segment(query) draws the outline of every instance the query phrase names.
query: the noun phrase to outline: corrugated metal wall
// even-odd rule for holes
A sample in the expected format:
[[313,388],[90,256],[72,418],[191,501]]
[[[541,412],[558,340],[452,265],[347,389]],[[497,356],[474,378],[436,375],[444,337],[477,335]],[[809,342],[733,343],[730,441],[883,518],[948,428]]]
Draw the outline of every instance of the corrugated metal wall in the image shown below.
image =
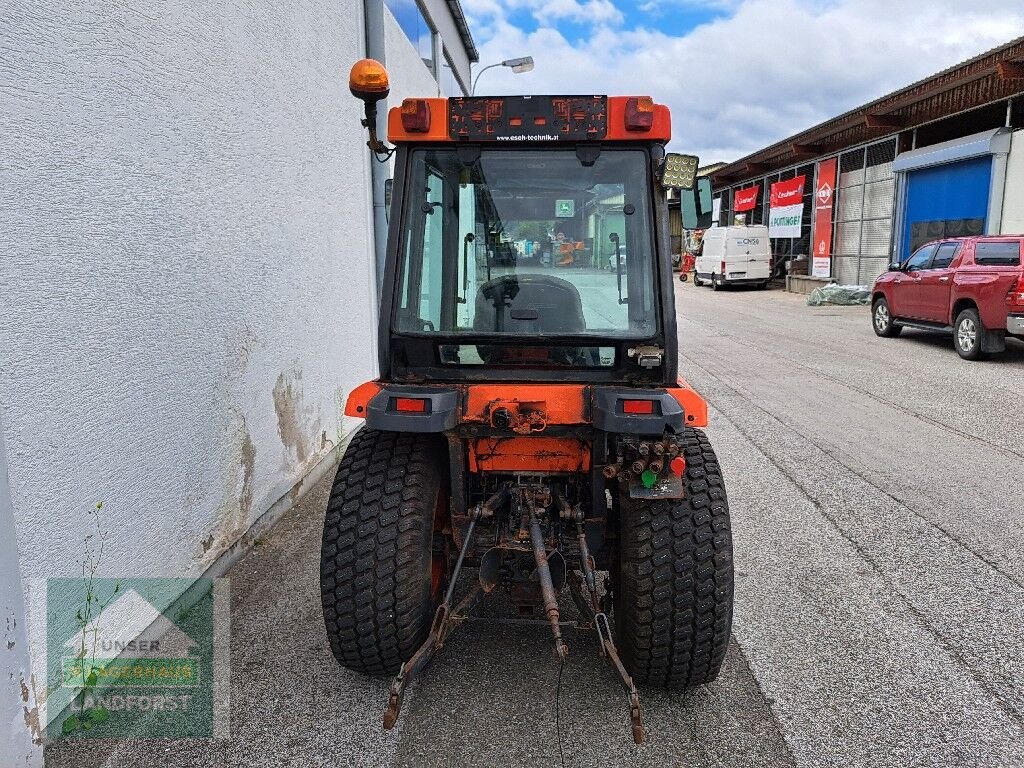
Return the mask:
[[833,245],[833,275],[841,284],[869,284],[887,268],[891,254],[892,221],[895,207],[895,178],[891,167],[896,154],[896,138],[889,139],[842,153],[839,157],[839,174]]

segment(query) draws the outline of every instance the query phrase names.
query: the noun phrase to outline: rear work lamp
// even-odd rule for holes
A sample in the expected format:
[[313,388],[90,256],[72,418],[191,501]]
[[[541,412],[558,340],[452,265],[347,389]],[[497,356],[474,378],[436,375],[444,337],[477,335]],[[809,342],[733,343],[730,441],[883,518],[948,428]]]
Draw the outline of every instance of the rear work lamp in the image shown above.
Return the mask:
[[666,188],[690,189],[694,188],[699,160],[697,156],[674,153],[667,153],[662,168],[662,185]]

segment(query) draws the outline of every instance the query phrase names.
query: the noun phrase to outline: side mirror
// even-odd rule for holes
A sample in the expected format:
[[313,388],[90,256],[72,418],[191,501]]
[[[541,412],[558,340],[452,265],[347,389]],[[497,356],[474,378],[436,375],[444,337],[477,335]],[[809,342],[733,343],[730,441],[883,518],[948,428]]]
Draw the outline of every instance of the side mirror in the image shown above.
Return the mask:
[[696,180],[696,189],[680,190],[680,203],[683,228],[688,230],[699,229],[709,229],[712,225],[713,203],[711,181],[706,177],[702,177]]
[[901,263],[893,262],[888,265],[887,270],[890,271],[901,271]]

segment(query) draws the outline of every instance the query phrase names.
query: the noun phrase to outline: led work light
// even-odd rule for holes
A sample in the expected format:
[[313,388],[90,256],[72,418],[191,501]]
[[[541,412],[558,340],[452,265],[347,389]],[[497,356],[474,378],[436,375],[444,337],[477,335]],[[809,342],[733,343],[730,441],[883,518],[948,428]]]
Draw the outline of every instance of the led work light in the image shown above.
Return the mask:
[[699,160],[697,156],[674,153],[668,153],[665,158],[662,170],[662,185],[667,188],[691,189],[694,187]]

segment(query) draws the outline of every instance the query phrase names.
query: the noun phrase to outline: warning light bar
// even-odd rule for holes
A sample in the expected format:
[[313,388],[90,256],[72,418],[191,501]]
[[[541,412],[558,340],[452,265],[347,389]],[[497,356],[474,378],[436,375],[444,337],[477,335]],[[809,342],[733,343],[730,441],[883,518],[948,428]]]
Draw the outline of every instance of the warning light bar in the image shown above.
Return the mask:
[[594,95],[590,96],[532,96],[433,98],[409,98],[389,112],[388,135],[392,142],[412,141],[473,142],[520,142],[535,144],[551,142],[620,141],[636,140],[666,142],[671,138],[671,121],[668,108],[649,97],[613,97]]

